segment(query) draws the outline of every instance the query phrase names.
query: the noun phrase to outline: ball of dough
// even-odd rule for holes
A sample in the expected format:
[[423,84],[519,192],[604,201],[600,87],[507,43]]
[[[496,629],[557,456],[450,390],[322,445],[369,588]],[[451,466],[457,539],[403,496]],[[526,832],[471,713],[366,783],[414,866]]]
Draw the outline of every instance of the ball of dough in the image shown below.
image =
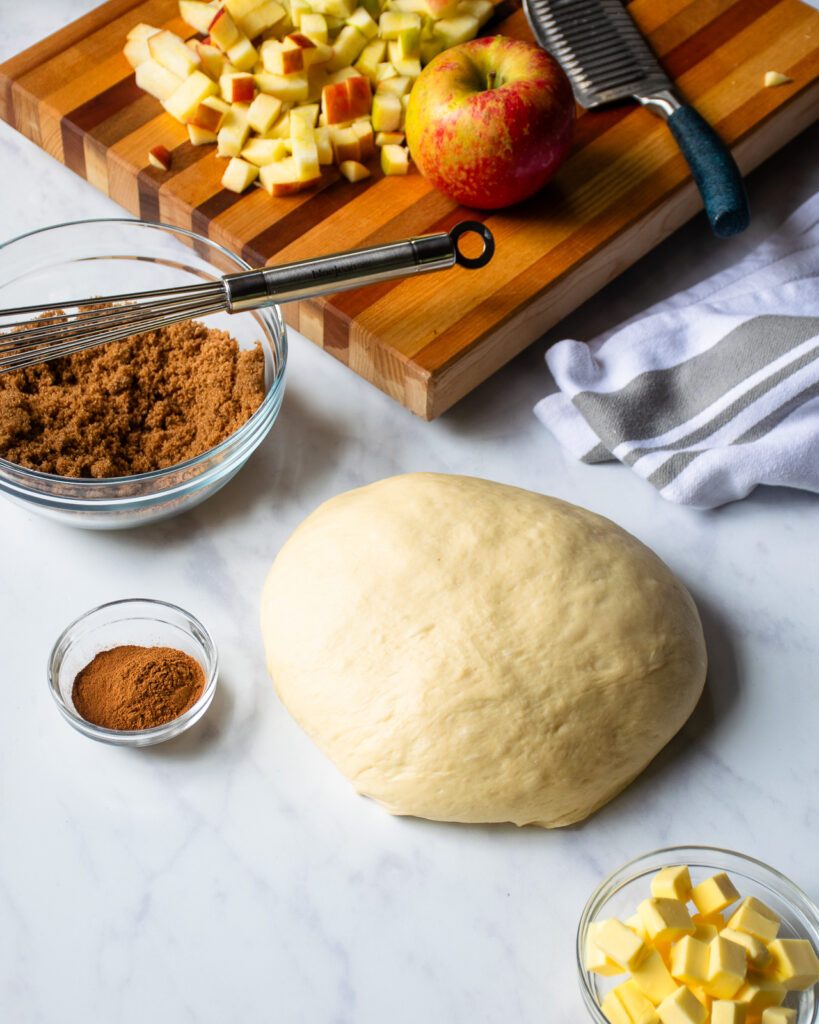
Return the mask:
[[706,655],[700,621],[692,598],[654,553],[611,521],[562,501],[480,479],[424,473],[393,477],[333,498],[307,517],[280,551],[264,586],[261,617],[268,666],[280,697],[299,724],[362,794],[372,797],[392,813],[459,822],[509,822],[553,827],[579,822],[623,790],[688,719],[704,686]]

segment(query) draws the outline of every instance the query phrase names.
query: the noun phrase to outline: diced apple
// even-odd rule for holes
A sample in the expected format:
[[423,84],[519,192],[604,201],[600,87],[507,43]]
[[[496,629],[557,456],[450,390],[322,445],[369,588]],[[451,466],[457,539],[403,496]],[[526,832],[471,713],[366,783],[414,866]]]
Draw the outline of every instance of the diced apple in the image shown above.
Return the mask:
[[239,155],[244,146],[250,132],[250,128],[245,110],[241,105],[233,104],[226,114],[217,136],[217,155],[221,157],[234,157]]
[[207,35],[218,5],[197,0],[179,0],[179,13],[183,20],[198,32]]
[[375,137],[375,145],[380,148],[386,145],[401,145],[404,141],[405,137],[403,133],[399,132],[379,132]]
[[769,71],[764,74],[763,83],[766,88],[787,84],[794,80],[781,72],[773,71]]
[[351,127],[340,128],[335,126],[327,130],[331,132],[330,137],[336,163],[340,164],[348,160],[362,160],[360,143],[358,137]]
[[365,37],[368,41],[373,39],[378,36],[379,30],[378,24],[364,7],[358,7],[348,19],[346,23],[358,29]]
[[359,160],[364,161],[370,159],[375,153],[375,138],[371,124],[368,120],[354,122],[351,128],[358,139],[359,147]]
[[311,0],[310,5],[313,11],[343,20],[351,16],[356,6],[356,0]]
[[217,133],[211,130],[205,129],[191,122],[187,124],[187,128],[189,139],[192,145],[197,146],[215,143],[217,140]]
[[283,139],[273,139],[251,138],[241,152],[241,158],[257,166],[262,166],[285,158],[289,151]]
[[333,44],[333,56],[329,63],[330,70],[334,71],[353,64],[362,52],[367,43],[366,37],[353,25],[344,25]]
[[327,86],[322,90],[322,107],[328,125],[346,122],[365,116],[369,113],[372,98],[369,80],[362,76],[355,76]]
[[204,71],[212,78],[217,81],[224,71],[225,58],[221,51],[216,47],[211,44],[196,40],[194,43],[195,50],[200,60],[201,68]]
[[199,66],[199,59],[180,37],[171,32],[163,30],[148,38],[148,46],[152,59],[183,80]]
[[227,103],[251,103],[255,96],[257,88],[255,77],[251,74],[246,72],[238,72],[230,74],[223,74],[219,81],[222,97]]
[[304,13],[301,18],[299,27],[301,32],[313,40],[326,45],[328,42],[328,29],[326,20],[322,14]]
[[285,76],[273,74],[268,72],[261,72],[254,76],[259,87],[264,92],[274,96],[285,103],[296,103],[306,101],[309,91],[309,84],[307,75],[303,73]]
[[208,97],[201,102],[192,115],[189,123],[206,131],[218,132],[230,107],[221,97],[213,95]]
[[126,39],[129,41],[141,39],[146,39],[158,33],[160,29],[146,23],[137,23],[126,35]]
[[151,166],[164,171],[170,170],[172,162],[172,156],[168,148],[163,145],[158,145],[150,149],[148,156],[148,161]]
[[320,175],[320,166],[316,144],[312,139],[291,138],[292,146],[292,157],[296,164],[300,180],[310,180]]
[[297,50],[301,52],[305,69],[308,69],[316,65],[329,63],[333,55],[333,47],[322,43],[317,43],[304,34],[300,32],[287,34],[281,42],[285,50]]
[[427,12],[433,19],[438,20],[451,18],[456,15],[459,0],[425,0],[425,4]]
[[252,130],[264,135],[275,122],[282,112],[282,101],[272,96],[259,93],[251,103],[248,113],[248,122]]
[[420,75],[421,69],[420,59],[417,57],[402,57],[400,43],[396,40],[388,42],[388,53],[389,59],[399,76],[405,76],[414,79]]
[[[389,10],[411,13],[416,13],[425,16],[429,16],[429,14],[425,0],[390,0],[389,5]],[[452,13],[455,14],[455,5],[458,0],[452,0]]]
[[317,150],[320,165],[329,165],[333,163],[334,159],[334,153],[329,132],[330,128],[324,128],[316,128],[314,131],[314,139]]
[[383,62],[386,55],[387,45],[385,40],[376,39],[367,44],[355,64],[355,68],[362,74],[374,81],[376,76],[376,70],[379,63]]
[[483,27],[492,17],[494,13],[494,6],[491,0],[460,0],[457,6],[457,13],[460,15],[471,15],[477,19],[480,27]]
[[389,40],[397,40],[401,31],[408,29],[417,29],[420,35],[421,23],[420,14],[389,10],[383,12],[379,19],[379,34],[381,38]]
[[151,57],[147,38],[134,38],[126,41],[123,51],[125,57],[131,67],[136,68]]
[[408,150],[402,146],[396,145],[386,145],[381,148],[381,165],[383,173],[388,176],[397,175],[406,175],[408,172]]
[[299,121],[307,127],[313,129],[317,124],[319,113],[319,106],[317,103],[298,106],[290,110],[291,132],[293,135],[292,126],[295,121]]
[[372,102],[372,127],[377,132],[390,132],[400,129],[402,110],[400,98],[388,93],[376,93]]
[[370,170],[360,162],[353,160],[342,161],[339,167],[341,174],[349,181],[353,183],[363,180],[370,177]]
[[480,26],[477,18],[471,15],[462,15],[453,18],[437,20],[434,26],[434,32],[444,43],[446,48],[461,44],[476,37]]
[[173,73],[152,58],[139,65],[136,69],[136,82],[139,87],[160,101],[168,99],[182,84],[183,79]]
[[249,38],[253,39],[283,22],[287,16],[287,12],[284,6],[275,0],[263,0],[253,9],[248,11],[240,16],[235,14],[233,16],[242,32]]
[[360,72],[353,67],[348,66],[342,68],[327,75],[326,84],[328,85],[346,81],[348,79],[360,76]]
[[260,169],[260,180],[263,187],[273,196],[282,196],[294,193],[311,187],[320,182],[320,175],[311,180],[303,180],[299,178],[299,172],[294,158],[290,157],[281,161],[266,165]]
[[398,48],[400,59],[420,57],[421,29],[414,27],[403,29],[399,32],[398,39]]
[[376,82],[379,83],[390,78],[397,77],[398,73],[392,63],[389,61],[378,63],[376,70]]
[[423,65],[428,64],[431,60],[445,49],[444,41],[437,37],[431,39],[422,39],[420,46],[420,58]]
[[266,0],[224,0],[225,7],[233,19],[237,22],[242,18],[259,8]]
[[213,44],[226,53],[235,44],[241,40],[243,34],[225,7],[220,7],[209,27],[209,38]]
[[280,40],[271,39],[264,42],[261,51],[265,69],[268,73],[280,76],[292,75],[303,71],[305,67],[302,48],[291,47],[286,49]]
[[388,93],[400,97],[410,92],[412,85],[412,79],[405,76],[397,76],[384,80],[377,85],[376,92],[381,94]]
[[193,71],[163,104],[166,110],[179,121],[184,124],[188,123],[203,100],[217,92],[217,85],[206,75],[200,71]]
[[258,52],[249,39],[245,36],[241,35],[238,41],[231,46],[227,52],[227,56],[230,62],[240,71],[248,71],[254,67],[258,59]]
[[265,137],[271,139],[285,139],[290,137],[290,116],[289,112],[285,112],[265,134]]
[[290,19],[293,23],[294,28],[301,30],[301,21],[304,16],[313,13],[313,7],[310,0],[290,0],[289,6],[290,10]]
[[221,181],[222,187],[236,193],[243,193],[259,175],[259,168],[255,165],[237,157],[232,157],[228,163]]

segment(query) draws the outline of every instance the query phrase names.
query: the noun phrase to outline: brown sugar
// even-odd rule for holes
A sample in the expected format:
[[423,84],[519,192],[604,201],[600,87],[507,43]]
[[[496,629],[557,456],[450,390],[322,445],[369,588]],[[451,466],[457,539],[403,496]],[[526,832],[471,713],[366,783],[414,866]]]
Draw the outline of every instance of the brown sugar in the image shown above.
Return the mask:
[[172,648],[123,645],[97,654],[76,676],[72,690],[72,699],[77,712],[87,721],[105,728],[120,730],[140,730],[154,727],[176,719],[192,707],[202,694],[205,683],[204,671],[199,663],[185,652]]
[[165,468],[202,454],[222,442],[250,418],[264,397],[264,355],[260,344],[244,351],[227,332],[212,329],[196,321],[187,321],[5,375],[0,375],[0,457],[30,469],[63,476],[99,478],[124,476]]

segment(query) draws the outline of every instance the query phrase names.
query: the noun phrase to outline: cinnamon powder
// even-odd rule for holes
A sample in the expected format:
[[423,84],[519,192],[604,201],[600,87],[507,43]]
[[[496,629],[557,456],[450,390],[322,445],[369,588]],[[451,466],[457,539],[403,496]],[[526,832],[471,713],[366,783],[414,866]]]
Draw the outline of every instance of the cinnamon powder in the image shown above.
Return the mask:
[[205,676],[201,664],[184,652],[173,648],[124,645],[100,653],[75,677],[72,690],[72,699],[77,712],[87,721],[106,728],[120,730],[139,730],[151,728],[176,719],[196,703],[204,690]]
[[0,457],[28,468],[67,477],[106,478],[162,469],[202,454],[227,438],[248,420],[264,398],[264,356],[260,344],[244,351],[227,332],[211,329],[196,321],[187,321],[5,375],[0,375]]

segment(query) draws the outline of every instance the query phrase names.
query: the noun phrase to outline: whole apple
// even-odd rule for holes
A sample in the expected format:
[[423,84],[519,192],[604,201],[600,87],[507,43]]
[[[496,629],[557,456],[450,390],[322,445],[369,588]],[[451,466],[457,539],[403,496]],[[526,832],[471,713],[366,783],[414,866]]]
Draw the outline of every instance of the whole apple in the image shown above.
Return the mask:
[[406,117],[407,140],[412,157],[422,174],[444,193],[462,205],[483,209],[495,209],[515,204],[540,190],[554,174],[570,150],[574,118],[574,101],[571,86],[561,67],[547,52],[530,43],[501,36],[478,38],[442,52],[422,71],[411,92]]

